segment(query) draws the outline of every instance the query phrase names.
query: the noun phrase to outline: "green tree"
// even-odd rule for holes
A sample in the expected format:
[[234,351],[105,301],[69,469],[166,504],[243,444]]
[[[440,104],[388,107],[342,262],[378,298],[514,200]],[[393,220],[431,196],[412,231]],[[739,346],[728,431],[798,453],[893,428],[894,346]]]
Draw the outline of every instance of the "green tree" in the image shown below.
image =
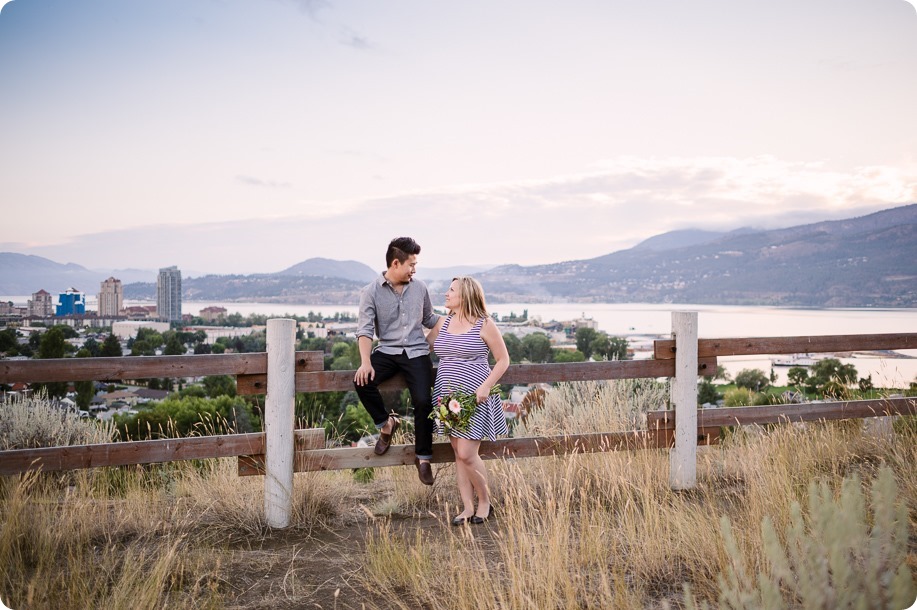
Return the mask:
[[65,339],[74,339],[79,337],[79,334],[73,327],[63,324],[50,327],[59,329]]
[[538,332],[533,332],[525,337],[522,341],[522,344],[525,357],[530,363],[546,363],[551,361],[552,351],[550,340],[544,333]]
[[214,354],[222,354],[224,353],[226,348],[224,344],[216,343],[211,346],[211,352]]
[[519,337],[512,333],[507,333],[503,335],[504,342],[507,348],[511,363],[520,363],[525,357],[525,350]]
[[241,397],[221,396],[217,398],[205,398],[194,396],[183,396],[174,393],[161,402],[155,402],[133,415],[115,416],[115,422],[123,438],[138,439],[142,438],[187,436],[191,434],[224,434],[232,432],[251,432],[260,428],[260,421],[253,413],[249,404]]
[[235,377],[228,375],[213,375],[211,376],[205,376],[202,381],[203,387],[208,397],[215,398],[221,396],[228,396],[232,397],[236,396],[236,386]]
[[132,345],[130,355],[133,356],[151,356],[155,355],[155,349],[153,345],[144,340],[135,340]]
[[554,349],[552,359],[554,363],[575,362],[582,362],[586,360],[585,354],[578,350],[558,349]]
[[186,353],[186,348],[177,334],[173,334],[166,342],[165,348],[163,353],[166,355],[182,355]]
[[770,381],[767,375],[762,371],[758,369],[743,369],[735,376],[735,383],[738,388],[746,388],[755,392],[759,392],[767,389],[770,385]]
[[788,370],[787,375],[788,383],[793,386],[798,388],[806,385],[809,376],[808,371],[805,367],[793,366]]
[[592,355],[593,351],[593,343],[600,334],[595,329],[587,327],[577,328],[575,334],[576,349],[584,355],[585,359],[589,359]]
[[42,335],[40,331],[34,330],[29,334],[28,344],[30,348],[37,351],[41,343]]
[[12,329],[5,329],[0,332],[0,352],[11,356],[15,356],[19,354],[19,350],[18,335],[16,331]]
[[613,360],[622,361],[627,359],[627,353],[628,343],[626,339],[621,337],[607,337],[608,343],[607,348],[601,340],[597,346],[595,346],[594,351],[598,352],[607,360]]
[[[847,387],[857,382],[858,376],[855,366],[848,364],[842,364],[837,358],[825,358],[815,363],[811,368],[811,372],[807,388],[810,392],[814,392],[836,396],[839,395],[839,386]],[[826,387],[830,384],[830,388]]]
[[138,331],[134,341],[144,341],[154,350],[164,344],[164,340],[163,335],[153,329],[142,327],[138,329]]
[[722,397],[716,389],[716,387],[710,380],[705,378],[698,386],[698,390],[697,401],[698,405],[709,404],[716,404]]
[[101,350],[101,346],[95,338],[89,336],[84,343],[83,347],[89,352],[91,357],[99,357]]
[[[79,408],[84,410],[88,409],[95,394],[95,383],[90,379],[89,381],[78,381],[74,383],[76,394],[76,402]],[[84,348],[75,353],[77,358],[85,358],[92,357],[91,353],[88,349]]]
[[332,344],[332,359],[329,365],[329,370],[354,370],[358,368],[360,364],[360,356],[358,343],[354,341],[339,341]]
[[[43,359],[63,358],[69,346],[65,341],[64,332],[60,326],[54,326],[45,332],[41,337],[38,349],[38,358]],[[51,382],[38,385],[47,392],[49,397],[61,397],[65,395],[67,391],[67,382]]]
[[124,356],[119,338],[113,334],[109,334],[103,342],[100,351],[100,356],[105,357],[119,357]]
[[353,442],[358,440],[362,437],[376,432],[375,424],[366,410],[360,405],[355,405],[351,404],[346,407],[344,411],[336,421],[326,422],[326,429],[330,436],[337,437],[349,442]]

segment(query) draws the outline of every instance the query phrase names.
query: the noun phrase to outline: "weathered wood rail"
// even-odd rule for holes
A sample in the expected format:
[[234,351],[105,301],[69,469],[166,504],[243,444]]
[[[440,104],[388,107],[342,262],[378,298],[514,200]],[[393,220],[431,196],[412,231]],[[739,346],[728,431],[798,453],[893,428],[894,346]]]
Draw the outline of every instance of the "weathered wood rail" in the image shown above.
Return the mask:
[[[292,352],[294,327],[289,320],[269,320],[267,353],[247,354],[0,361],[0,383],[130,379],[235,375],[239,394],[266,394],[265,433],[256,433],[5,451],[0,452],[0,476],[40,469],[47,471],[238,456],[240,475],[265,474],[265,501],[269,524],[279,528],[288,525],[292,473],[374,466],[410,465],[413,461],[413,446],[395,445],[383,456],[376,456],[370,448],[325,448],[324,430],[293,430],[293,393],[352,390],[353,371],[323,371],[322,352]],[[917,400],[909,398],[698,410],[696,406],[697,376],[714,376],[719,356],[917,349],[917,333],[717,339],[697,339],[696,312],[674,312],[673,339],[656,341],[652,360],[530,365],[511,365],[500,383],[507,384],[672,377],[674,410],[647,413],[647,429],[624,432],[601,432],[551,437],[517,438],[482,443],[481,454],[486,459],[530,457],[565,454],[658,448],[671,448],[670,484],[677,488],[693,487],[697,445],[715,441],[720,427],[756,423],[778,423],[917,414]],[[434,443],[433,462],[455,461],[450,443]],[[381,387],[404,388],[404,380],[397,376]],[[273,454],[275,465],[267,458]]]

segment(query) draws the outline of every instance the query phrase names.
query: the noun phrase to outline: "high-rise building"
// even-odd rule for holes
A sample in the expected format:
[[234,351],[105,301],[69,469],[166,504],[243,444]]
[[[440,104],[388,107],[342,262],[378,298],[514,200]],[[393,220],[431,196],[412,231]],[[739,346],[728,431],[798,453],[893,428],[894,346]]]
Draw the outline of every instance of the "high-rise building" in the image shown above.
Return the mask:
[[59,293],[55,316],[80,315],[85,314],[85,295],[73,287],[63,293]]
[[174,266],[159,269],[157,281],[157,313],[160,320],[169,322],[174,321],[180,321],[182,316],[181,309],[181,271],[175,266]]
[[110,277],[101,283],[100,292],[98,296],[98,315],[101,317],[111,317],[118,316],[124,307],[123,300],[123,287],[121,281],[113,277]]
[[54,316],[54,307],[51,294],[43,289],[37,292],[32,294],[32,299],[27,302],[28,316],[33,317],[44,318]]

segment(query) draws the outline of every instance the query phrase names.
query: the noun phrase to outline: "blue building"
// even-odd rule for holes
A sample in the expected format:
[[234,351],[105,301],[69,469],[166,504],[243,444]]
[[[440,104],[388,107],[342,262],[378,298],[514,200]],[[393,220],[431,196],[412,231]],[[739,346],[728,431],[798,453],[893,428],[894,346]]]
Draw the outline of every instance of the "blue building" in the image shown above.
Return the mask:
[[85,314],[85,295],[74,288],[70,288],[65,293],[59,293],[55,316],[78,315]]

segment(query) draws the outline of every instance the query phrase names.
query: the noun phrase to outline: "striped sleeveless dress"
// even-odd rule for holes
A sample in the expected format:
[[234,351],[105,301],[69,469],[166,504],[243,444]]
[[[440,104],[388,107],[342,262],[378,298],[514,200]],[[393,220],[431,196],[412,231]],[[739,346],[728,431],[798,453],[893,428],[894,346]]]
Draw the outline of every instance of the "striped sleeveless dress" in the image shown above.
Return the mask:
[[[432,402],[437,405],[440,397],[453,391],[459,390],[473,394],[489,375],[491,370],[488,360],[489,349],[480,335],[484,319],[479,319],[472,328],[462,334],[454,335],[447,332],[453,316],[448,315],[432,347],[439,358]],[[500,396],[492,395],[484,402],[478,405],[466,432],[451,431],[449,435],[472,440],[496,440],[497,435],[504,435],[508,433]],[[442,427],[437,421],[437,433],[442,434]]]

